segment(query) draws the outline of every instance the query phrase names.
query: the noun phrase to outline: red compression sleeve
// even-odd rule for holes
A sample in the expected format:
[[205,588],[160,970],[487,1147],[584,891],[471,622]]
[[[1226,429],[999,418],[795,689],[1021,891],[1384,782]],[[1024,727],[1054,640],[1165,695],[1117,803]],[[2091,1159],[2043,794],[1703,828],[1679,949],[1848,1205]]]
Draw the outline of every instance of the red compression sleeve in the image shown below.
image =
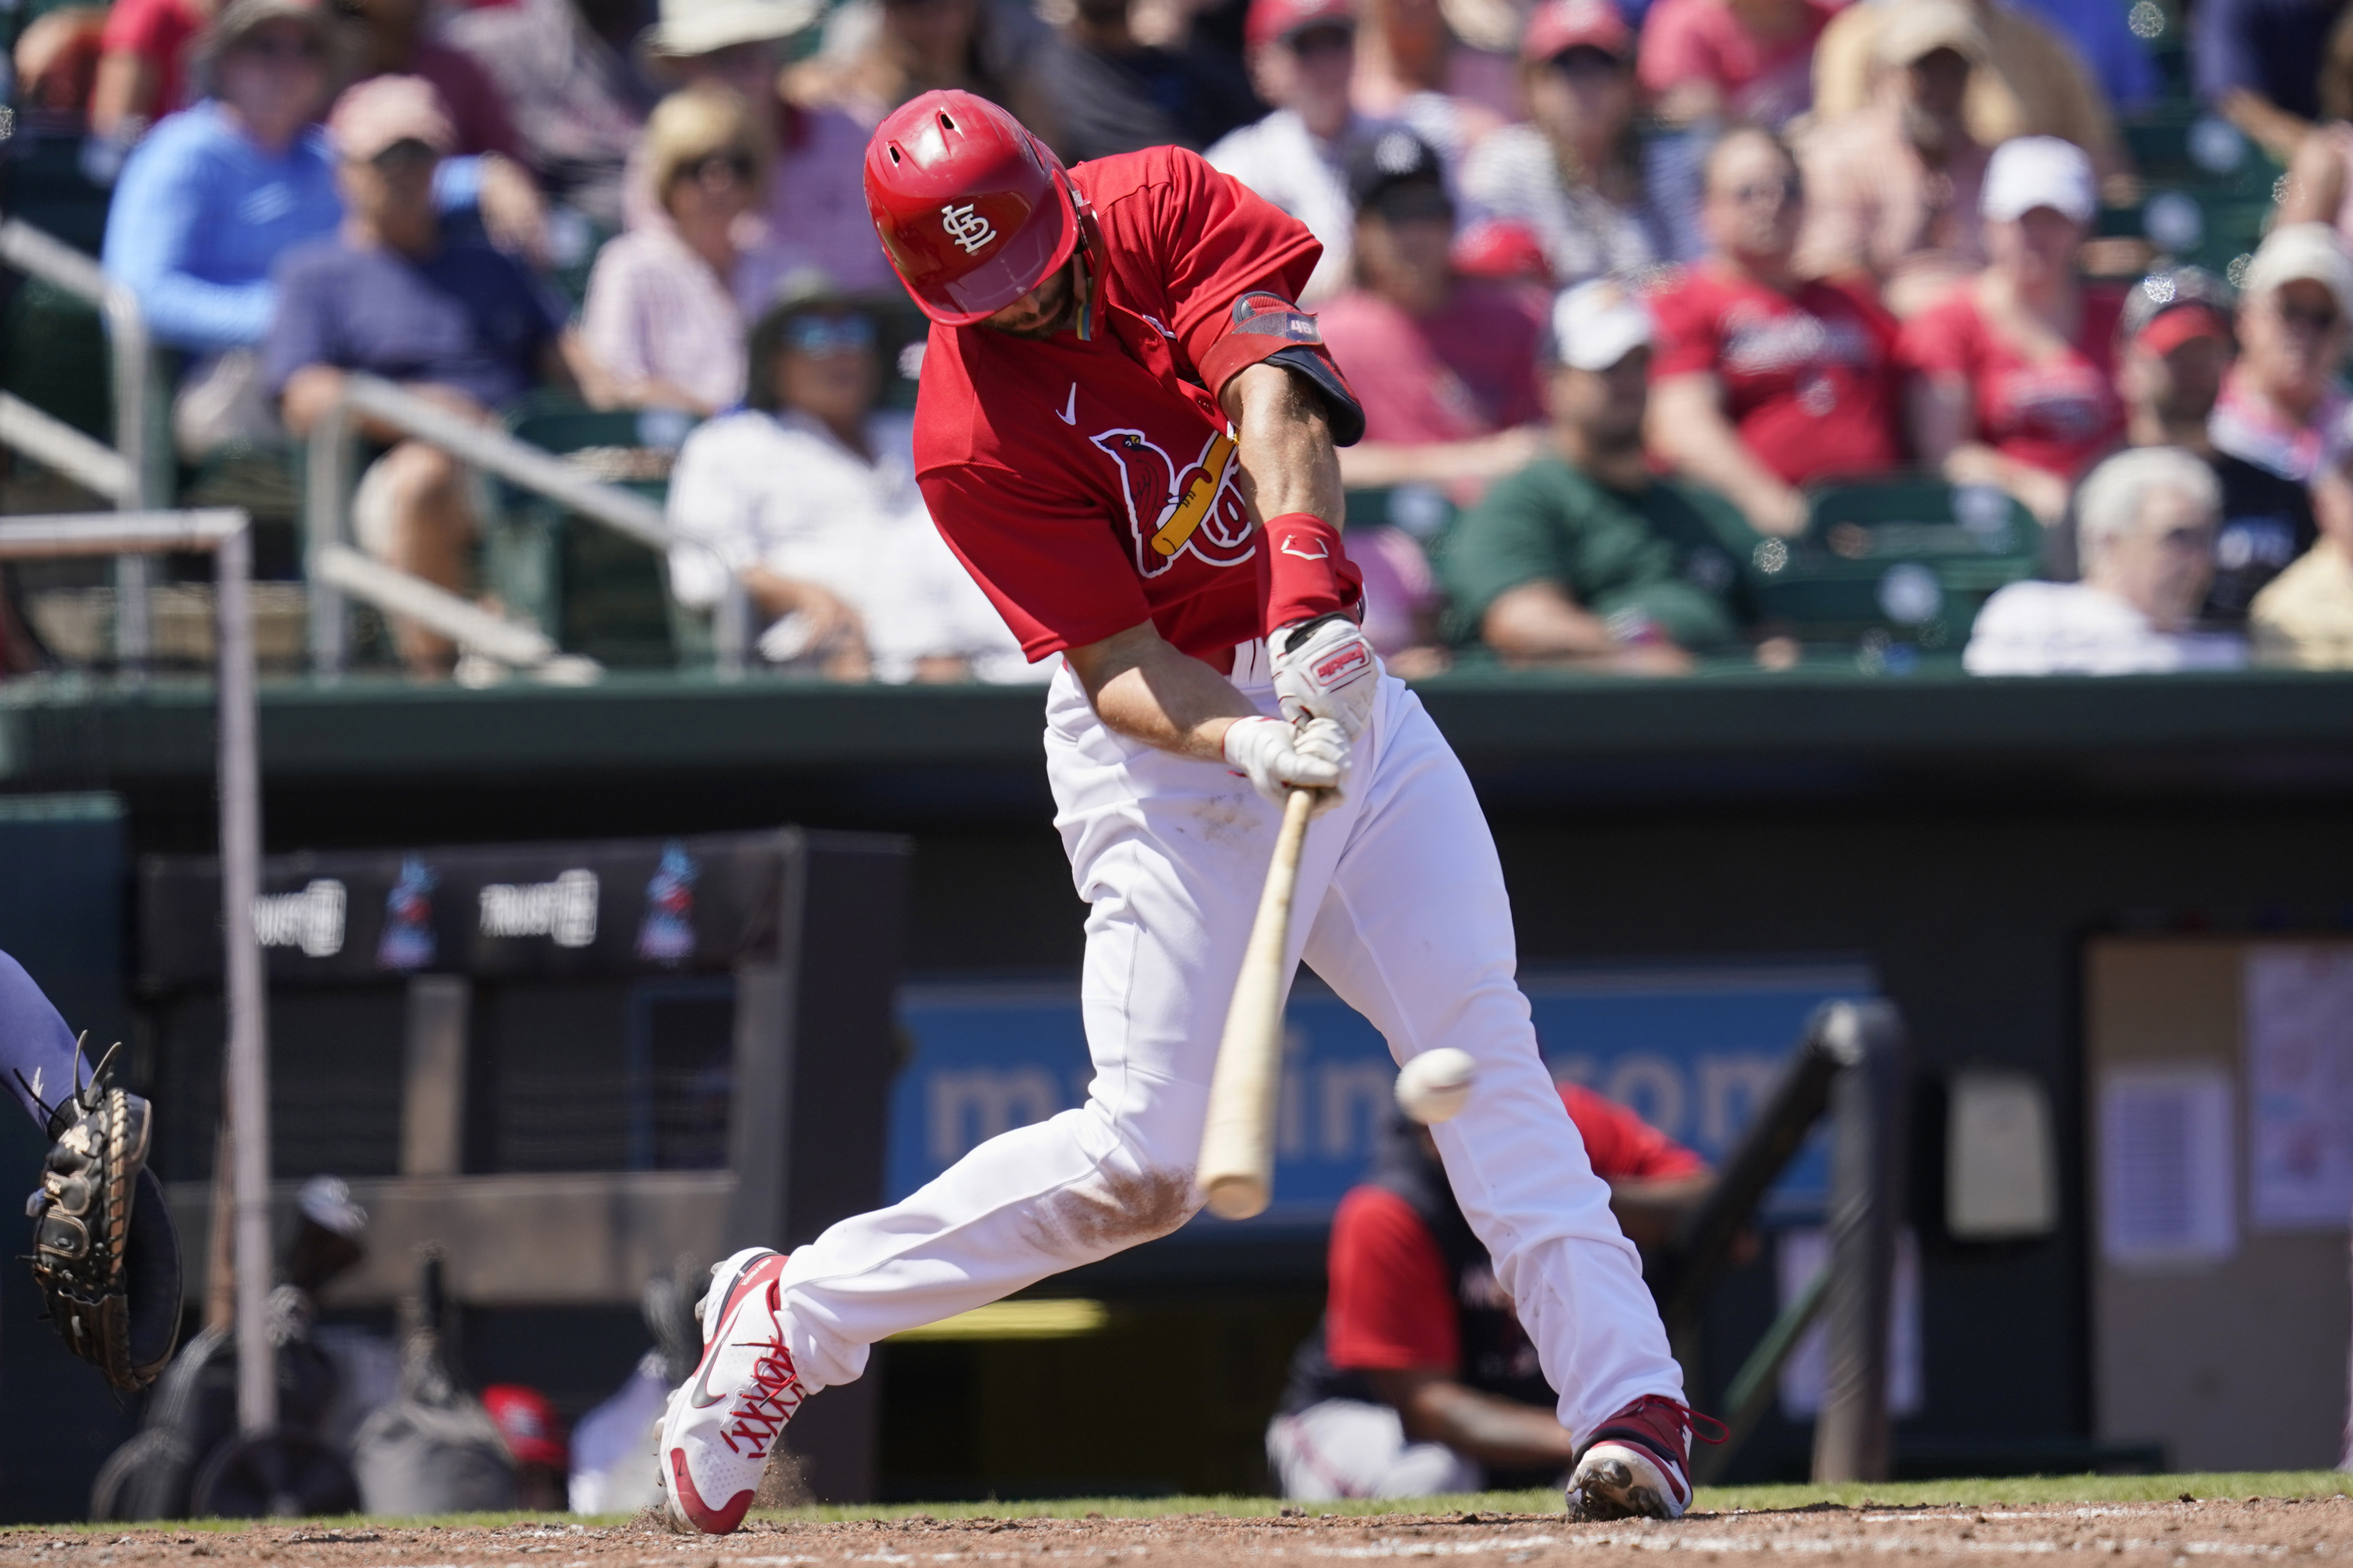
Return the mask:
[[1263,632],[1336,611],[1356,609],[1362,598],[1362,571],[1346,558],[1338,528],[1313,513],[1294,512],[1275,517],[1265,524],[1266,546],[1260,556],[1262,565],[1261,582],[1267,596]]

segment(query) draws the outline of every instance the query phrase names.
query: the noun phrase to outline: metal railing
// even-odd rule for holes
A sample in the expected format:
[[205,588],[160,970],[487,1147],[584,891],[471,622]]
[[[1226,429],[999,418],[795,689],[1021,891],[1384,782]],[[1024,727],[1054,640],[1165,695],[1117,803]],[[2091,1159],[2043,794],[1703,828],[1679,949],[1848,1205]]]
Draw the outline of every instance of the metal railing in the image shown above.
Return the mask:
[[[151,398],[154,361],[152,340],[139,304],[126,287],[106,276],[97,260],[19,219],[0,220],[0,264],[42,279],[97,307],[106,324],[110,342],[115,441],[111,449],[10,394],[0,392],[0,442],[23,451],[127,512],[147,512],[164,503],[171,486],[159,468],[170,456],[152,443]],[[153,647],[150,595],[153,563],[142,554],[119,554],[115,560],[115,654],[121,665],[133,669],[146,663]]]
[[228,1029],[224,1068],[229,1140],[227,1182],[233,1222],[238,1426],[248,1435],[269,1431],[277,1425],[276,1355],[269,1343],[268,1301],[273,1278],[269,1194],[269,1149],[267,1011],[262,957],[253,919],[260,884],[260,818],[254,646],[250,603],[251,539],[248,515],[239,510],[218,510],[29,516],[0,519],[0,560],[101,555],[121,558],[174,551],[209,551],[215,559],[218,733],[217,784]]
[[[554,455],[379,378],[353,373],[310,434],[306,484],[310,631],[313,669],[323,676],[341,673],[351,652],[344,595],[359,597],[395,614],[409,616],[501,662],[523,663],[563,678],[551,641],[527,649],[512,636],[542,636],[466,605],[442,590],[362,555],[350,547],[353,440],[363,421],[391,428],[664,553],[678,546],[710,547],[674,530],[659,507],[639,495],[588,478]],[[735,573],[723,564],[723,589],[712,620],[716,667],[723,678],[740,676],[746,667],[751,639],[750,601]],[[480,638],[506,636],[510,653],[545,654],[537,658],[512,658]],[[480,618],[461,622],[453,608]]]

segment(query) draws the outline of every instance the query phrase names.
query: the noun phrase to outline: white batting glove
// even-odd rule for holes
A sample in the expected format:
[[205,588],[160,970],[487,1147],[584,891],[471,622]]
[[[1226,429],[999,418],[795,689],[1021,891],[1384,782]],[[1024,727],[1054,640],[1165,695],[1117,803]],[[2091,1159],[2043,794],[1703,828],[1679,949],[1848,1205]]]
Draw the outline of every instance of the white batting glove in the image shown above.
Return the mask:
[[1351,742],[1336,721],[1314,718],[1298,726],[1269,716],[1240,719],[1229,727],[1223,745],[1224,758],[1235,771],[1248,777],[1258,793],[1278,805],[1285,805],[1290,788],[1309,788],[1319,792],[1312,815],[1319,815],[1336,805],[1345,789],[1351,764]]
[[1297,626],[1280,628],[1269,637],[1274,688],[1284,717],[1296,722],[1303,717],[1335,720],[1351,741],[1363,731],[1374,708],[1381,668],[1376,654],[1359,627],[1344,616],[1335,615]]

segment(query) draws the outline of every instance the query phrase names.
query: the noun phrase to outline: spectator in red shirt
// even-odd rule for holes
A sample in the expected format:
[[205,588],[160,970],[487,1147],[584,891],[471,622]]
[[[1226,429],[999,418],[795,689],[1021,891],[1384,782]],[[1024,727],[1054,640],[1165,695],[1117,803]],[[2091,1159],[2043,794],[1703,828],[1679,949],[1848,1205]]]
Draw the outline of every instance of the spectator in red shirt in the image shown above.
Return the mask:
[[[1345,1194],[1335,1215],[1328,1257],[1329,1294],[1323,1324],[1297,1351],[1281,1411],[1268,1427],[1268,1453],[1285,1496],[1305,1499],[1409,1496],[1555,1483],[1574,1459],[1575,1438],[1559,1422],[1535,1350],[1451,1193],[1428,1131],[1398,1117],[1392,1124],[1369,1180]],[[1708,1190],[1713,1177],[1702,1158],[1646,1124],[1635,1113],[1575,1084],[1559,1088],[1593,1170],[1612,1186],[1611,1206],[1627,1236],[1641,1243],[1662,1242]]]
[[1987,170],[1983,201],[1991,265],[1975,279],[1905,323],[1900,353],[1914,378],[1909,405],[1917,453],[1956,484],[1995,485],[2020,499],[2048,529],[2062,524],[2077,478],[2121,440],[2126,412],[2116,384],[2115,348],[2123,297],[2115,291],[2085,289],[2078,280],[2077,259],[2098,205],[2092,164],[2082,149],[2053,137],[2015,138],[1997,150]]
[[1895,323],[1864,285],[1850,280],[1799,280],[1791,267],[1805,203],[1795,163],[1780,139],[1759,129],[1740,129],[1721,137],[1703,165],[1703,221],[1712,252],[1653,298],[1661,342],[1653,367],[1649,442],[1655,454],[1695,481],[1731,499],[1760,531],[1793,536],[1805,527],[1809,505],[1797,487],[1818,478],[1882,472],[1897,464]]
[[1674,124],[1730,118],[1778,129],[1810,107],[1814,44],[1841,6],[1841,0],[1656,0],[1644,17],[1638,59],[1640,82],[1656,100],[1660,117]]
[[148,123],[188,104],[185,58],[213,8],[192,0],[120,0],[108,10],[100,42],[101,55],[89,108],[92,134],[125,148],[136,141]]
[[1319,318],[1325,342],[1357,390],[1366,414],[1366,439],[1341,453],[1343,476],[1352,487],[1375,488],[1408,483],[1449,485],[1468,501],[1486,481],[1525,465],[1539,445],[1535,344],[1543,320],[1545,296],[1541,287],[1461,278],[1450,259],[1455,214],[1438,153],[1409,130],[1396,126],[1354,150],[1348,174],[1357,215],[1355,245],[1359,286],[1324,307]]

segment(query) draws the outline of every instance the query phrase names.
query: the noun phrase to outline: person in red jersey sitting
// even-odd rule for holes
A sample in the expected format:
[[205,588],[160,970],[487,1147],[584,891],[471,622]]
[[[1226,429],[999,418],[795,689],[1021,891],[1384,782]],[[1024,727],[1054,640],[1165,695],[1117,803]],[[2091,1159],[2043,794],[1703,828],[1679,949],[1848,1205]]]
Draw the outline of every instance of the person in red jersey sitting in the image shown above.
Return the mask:
[[1730,498],[1760,531],[1791,536],[1804,528],[1808,506],[1798,487],[1816,479],[1883,472],[1897,463],[1895,323],[1863,283],[1798,279],[1791,266],[1805,205],[1797,167],[1784,143],[1767,132],[1733,130],[1716,142],[1704,163],[1703,219],[1712,253],[1653,298],[1660,331],[1647,437],[1654,452],[1689,478]]
[[[1399,1115],[1393,1119],[1367,1180],[1347,1192],[1335,1213],[1328,1254],[1329,1293],[1324,1321],[1295,1353],[1282,1406],[1267,1429],[1267,1456],[1284,1496],[1304,1500],[1409,1496],[1554,1484],[1571,1462],[1573,1441],[1554,1413],[1556,1396],[1491,1263],[1450,1193],[1428,1131]],[[1662,1244],[1711,1188],[1713,1173],[1700,1155],[1648,1125],[1634,1111],[1572,1083],[1558,1088],[1594,1173],[1610,1184],[1612,1208],[1629,1240]]]

